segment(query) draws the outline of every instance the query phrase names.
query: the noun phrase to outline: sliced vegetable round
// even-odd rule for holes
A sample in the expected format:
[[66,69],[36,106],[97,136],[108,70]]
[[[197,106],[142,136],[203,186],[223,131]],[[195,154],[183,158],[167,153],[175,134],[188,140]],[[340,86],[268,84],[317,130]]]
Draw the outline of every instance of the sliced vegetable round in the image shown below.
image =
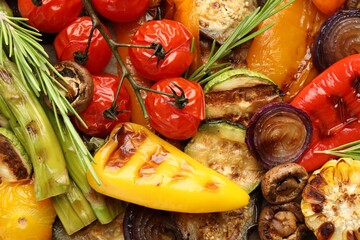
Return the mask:
[[312,52],[314,64],[319,71],[323,71],[339,60],[350,55],[360,53],[360,9],[349,9],[347,10],[340,10],[330,17],[327,20],[323,25],[320,30],[313,45],[313,52]]
[[301,195],[302,191],[306,184],[308,178],[308,174],[305,168],[300,165],[296,163],[285,163],[276,166],[267,171],[264,176],[261,183],[261,189],[264,197],[269,203],[274,204],[280,204],[293,201],[294,200]]
[[305,239],[307,232],[307,228],[304,222],[304,217],[301,211],[300,204],[296,202],[292,202],[279,205],[269,205],[263,208],[260,214],[258,228],[259,233],[261,240],[278,239],[287,239],[298,240]]
[[313,130],[311,120],[305,112],[284,102],[275,102],[266,105],[253,115],[249,123],[246,133],[246,143],[252,153],[259,162],[267,169],[269,169],[282,163],[290,162],[294,162],[299,159],[308,146],[312,135]]
[[[94,85],[92,77],[90,73],[86,68],[79,64],[73,61],[63,61],[54,65],[54,68],[65,78],[65,82],[60,79],[58,79],[63,86],[67,90],[61,91],[69,102],[78,113],[84,111],[92,99],[94,90]],[[46,102],[52,109],[52,106],[46,98]]]
[[171,217],[169,212],[149,208],[133,204],[129,204],[126,209],[124,218],[123,227],[124,236],[125,240],[148,240],[169,239],[180,240],[184,239],[174,220]]

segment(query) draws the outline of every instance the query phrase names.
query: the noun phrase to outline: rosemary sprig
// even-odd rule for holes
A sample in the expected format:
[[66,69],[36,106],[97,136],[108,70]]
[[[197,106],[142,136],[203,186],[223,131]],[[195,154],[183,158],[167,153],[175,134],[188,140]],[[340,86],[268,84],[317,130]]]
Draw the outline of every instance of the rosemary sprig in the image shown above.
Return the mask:
[[322,153],[331,155],[339,157],[350,158],[360,160],[360,140],[355,141],[351,142],[350,142],[331,149],[320,151],[313,151],[316,153]]
[[204,84],[214,77],[210,73],[212,66],[221,59],[228,55],[232,50],[234,48],[252,39],[261,34],[274,25],[272,24],[264,27],[250,34],[249,33],[254,29],[262,22],[285,8],[294,2],[296,0],[291,0],[284,4],[280,6],[283,0],[268,0],[263,7],[259,7],[252,13],[244,18],[238,25],[230,36],[226,40],[218,49],[216,52],[214,49],[215,45],[215,41],[214,41],[212,50],[210,55],[208,61],[198,68],[189,78],[194,81]]
[[[71,121],[67,114],[72,112],[85,126],[85,124],[59,89],[59,87],[66,91],[60,83],[55,78],[52,73],[64,80],[63,78],[48,60],[48,55],[40,43],[40,39],[41,35],[38,30],[30,26],[26,23],[27,19],[20,17],[14,17],[11,11],[6,4],[4,0],[0,0],[0,48],[5,50],[8,56],[16,65],[23,83],[29,85],[38,98],[43,94],[47,96],[52,104],[54,109],[57,109],[66,127],[70,133],[74,147],[77,148],[82,155],[82,164],[87,167],[100,185],[100,180],[91,166],[91,161],[93,161],[93,157],[86,147]],[[54,112],[58,126],[60,127],[60,120]],[[0,64],[4,62],[4,58],[0,57]]]

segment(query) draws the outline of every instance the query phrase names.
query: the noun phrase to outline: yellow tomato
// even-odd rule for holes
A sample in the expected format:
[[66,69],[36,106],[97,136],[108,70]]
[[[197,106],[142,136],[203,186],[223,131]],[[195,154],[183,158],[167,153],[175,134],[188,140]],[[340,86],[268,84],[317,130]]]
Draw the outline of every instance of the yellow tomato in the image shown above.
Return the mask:
[[46,199],[38,202],[35,197],[34,184],[29,181],[23,181],[14,183],[2,182],[0,185],[0,239],[3,240],[44,240],[52,238],[52,225],[55,219],[56,214],[50,199]]

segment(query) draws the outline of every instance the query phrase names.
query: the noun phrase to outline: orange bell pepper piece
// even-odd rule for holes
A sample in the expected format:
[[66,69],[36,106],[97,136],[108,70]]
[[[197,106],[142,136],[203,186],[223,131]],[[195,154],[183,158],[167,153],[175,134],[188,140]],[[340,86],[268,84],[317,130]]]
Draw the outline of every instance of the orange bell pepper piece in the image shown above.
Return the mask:
[[344,5],[345,0],[312,0],[313,4],[323,13],[329,16],[336,12],[341,6],[343,3]]
[[285,94],[285,100],[289,101],[306,85],[318,74],[312,62],[310,50],[315,35],[325,20],[325,16],[319,12],[310,0],[297,0],[285,9],[261,23],[259,28],[275,22],[275,25],[265,32],[254,39],[251,45],[247,58],[248,69],[259,72],[267,76],[279,86]]

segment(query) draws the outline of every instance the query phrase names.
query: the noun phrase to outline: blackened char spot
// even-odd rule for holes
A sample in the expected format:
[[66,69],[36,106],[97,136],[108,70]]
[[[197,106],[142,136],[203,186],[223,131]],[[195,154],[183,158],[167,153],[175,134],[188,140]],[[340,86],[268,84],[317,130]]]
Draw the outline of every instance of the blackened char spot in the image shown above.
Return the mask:
[[331,238],[334,233],[335,229],[334,224],[331,222],[324,222],[319,228],[319,230],[317,236],[318,240],[327,240]]

